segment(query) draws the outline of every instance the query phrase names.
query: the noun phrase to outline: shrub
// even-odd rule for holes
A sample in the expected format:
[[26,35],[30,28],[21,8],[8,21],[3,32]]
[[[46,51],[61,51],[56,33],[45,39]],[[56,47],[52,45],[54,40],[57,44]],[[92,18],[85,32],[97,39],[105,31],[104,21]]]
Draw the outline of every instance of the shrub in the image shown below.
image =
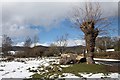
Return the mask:
[[14,59],[14,57],[10,56],[8,57],[7,57],[6,61],[13,61]]

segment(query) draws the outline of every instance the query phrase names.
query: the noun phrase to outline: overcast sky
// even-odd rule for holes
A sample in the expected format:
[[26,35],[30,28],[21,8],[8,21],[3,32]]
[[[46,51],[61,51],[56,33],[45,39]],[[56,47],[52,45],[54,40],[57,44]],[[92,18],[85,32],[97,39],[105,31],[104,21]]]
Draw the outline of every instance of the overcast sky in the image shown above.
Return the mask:
[[[67,2],[68,1],[66,0],[65,0],[66,2],[59,2],[60,1],[56,2],[53,0],[53,2],[49,2],[46,0],[45,1],[47,2],[40,2],[34,1],[34,2],[31,0],[33,2],[28,2],[25,0],[26,2],[17,2],[14,0],[9,0],[10,1],[13,1],[11,2],[7,2],[9,1],[5,0],[2,2],[2,6],[0,6],[0,18],[1,16],[0,22],[2,25],[0,23],[0,31],[1,29],[0,34],[6,34],[11,37],[17,42],[21,43],[24,39],[26,36],[34,37],[32,36],[38,35],[41,43],[48,43],[48,44],[54,41],[55,41],[56,37],[64,34],[67,33],[70,35],[69,39],[72,40],[76,39],[81,35],[83,35],[79,30],[73,29],[69,26],[71,26],[71,23],[65,20],[74,7],[83,7],[84,2],[78,2],[80,0],[75,0],[77,2],[73,2],[71,1],[75,1],[73,0],[70,1],[72,2]],[[103,11],[103,16],[104,16],[108,17],[113,16],[116,18],[117,18],[118,12],[118,0],[111,0],[111,2],[102,2],[100,3],[102,11]],[[111,26],[117,27],[117,21],[114,21],[114,25]],[[117,33],[113,34],[116,35]],[[91,0],[94,1],[96,0]],[[106,1],[108,0],[103,0]],[[41,1],[43,0],[39,0]],[[0,42],[1,44],[1,40]],[[81,0],[82,1],[84,0]]]

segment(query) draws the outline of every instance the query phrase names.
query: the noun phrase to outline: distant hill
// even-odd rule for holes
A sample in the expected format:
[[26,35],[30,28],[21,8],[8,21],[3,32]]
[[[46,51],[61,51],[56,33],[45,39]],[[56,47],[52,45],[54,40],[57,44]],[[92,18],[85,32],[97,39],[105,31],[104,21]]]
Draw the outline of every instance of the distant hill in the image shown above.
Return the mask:
[[19,46],[13,46],[12,49],[12,51],[22,51],[26,48]]
[[[27,48],[33,49],[29,47],[16,46],[13,46],[12,49],[12,51],[22,51]],[[48,48],[45,46],[40,45],[38,46],[32,48]]]

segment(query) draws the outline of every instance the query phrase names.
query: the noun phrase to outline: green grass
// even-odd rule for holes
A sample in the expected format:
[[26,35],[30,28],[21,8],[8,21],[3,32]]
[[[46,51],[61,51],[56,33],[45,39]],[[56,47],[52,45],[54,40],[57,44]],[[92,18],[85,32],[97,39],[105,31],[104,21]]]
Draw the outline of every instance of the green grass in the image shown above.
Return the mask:
[[65,68],[63,68],[62,72],[65,73],[72,73],[77,75],[79,73],[84,73],[82,72],[91,73],[106,73],[107,72],[105,66],[103,65],[92,64],[88,64],[82,63],[84,64],[75,64],[72,66]]
[[34,78],[41,78],[45,76],[43,75],[41,75],[37,73],[31,76]]
[[75,64],[72,66],[65,68],[63,68],[63,72],[88,72],[97,73],[102,72],[106,72],[105,67],[104,65],[91,64],[87,64],[84,63],[80,64]]
[[37,73],[31,76],[34,78],[44,78],[42,77],[49,78],[51,75],[56,74],[58,75],[56,76],[61,75],[63,76],[62,73],[71,73],[76,75],[77,76],[82,76],[78,73],[85,73],[83,72],[88,73],[109,73],[106,71],[106,67],[104,65],[90,64],[83,63],[79,64],[74,64],[68,67],[62,68],[62,71],[57,70],[60,68],[57,68],[61,66],[59,65],[51,65],[55,68],[53,69],[51,69],[48,67],[44,69],[50,71],[48,72],[43,74],[39,74]]

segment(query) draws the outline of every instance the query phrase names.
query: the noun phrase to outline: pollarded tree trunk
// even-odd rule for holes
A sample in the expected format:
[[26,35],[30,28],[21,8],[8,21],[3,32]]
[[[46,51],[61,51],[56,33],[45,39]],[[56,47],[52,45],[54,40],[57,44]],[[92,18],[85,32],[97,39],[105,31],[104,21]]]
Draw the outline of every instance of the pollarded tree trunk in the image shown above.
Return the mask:
[[85,6],[83,7],[85,8],[76,8],[74,13],[73,14],[72,18],[70,19],[76,26],[80,27],[80,28],[84,34],[85,36],[86,44],[86,48],[88,52],[89,56],[88,55],[87,62],[90,63],[94,63],[93,57],[94,57],[93,53],[94,53],[95,44],[95,40],[98,35],[98,33],[103,33],[107,30],[109,29],[107,28],[110,22],[109,22],[107,18],[103,17],[105,18],[102,18],[102,11],[100,6],[99,3],[94,5],[94,3],[90,2],[86,2]]
[[81,27],[80,27],[82,31],[83,31],[85,35],[86,47],[87,53],[88,51],[87,62],[89,64],[94,64],[94,59],[93,61],[94,55],[95,41],[96,37],[98,36],[99,30],[95,28],[94,27],[94,23],[92,22],[84,22]]
[[93,64],[94,62],[93,58],[94,56],[93,52],[94,53],[95,42],[95,38],[91,36],[93,35],[91,34],[87,34],[89,35],[85,35],[86,44],[86,48],[88,53],[87,58],[87,63],[89,64]]

